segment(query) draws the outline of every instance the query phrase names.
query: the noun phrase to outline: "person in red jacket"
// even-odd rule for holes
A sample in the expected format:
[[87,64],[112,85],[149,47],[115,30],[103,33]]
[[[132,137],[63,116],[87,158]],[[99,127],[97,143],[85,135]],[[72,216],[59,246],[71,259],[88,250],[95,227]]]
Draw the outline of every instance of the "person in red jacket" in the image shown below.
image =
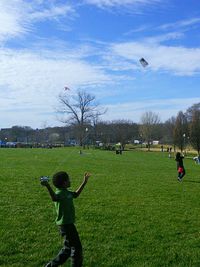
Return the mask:
[[185,171],[184,165],[183,162],[184,156],[180,154],[182,153],[178,152],[176,153],[176,157],[175,159],[177,163],[178,177],[178,181],[182,181],[183,177],[184,177],[186,172]]

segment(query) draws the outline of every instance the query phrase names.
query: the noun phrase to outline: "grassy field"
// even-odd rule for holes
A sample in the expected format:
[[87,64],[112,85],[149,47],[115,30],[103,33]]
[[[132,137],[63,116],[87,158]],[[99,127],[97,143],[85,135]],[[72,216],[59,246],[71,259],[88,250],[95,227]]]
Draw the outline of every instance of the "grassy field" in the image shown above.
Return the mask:
[[[54,206],[45,188],[40,185],[39,180],[40,175],[50,175],[59,170],[66,170],[71,178],[72,190],[76,189],[82,181],[83,174],[86,170],[92,173],[90,180],[79,198],[74,200],[77,218],[76,223],[82,242],[84,250],[84,267],[127,267],[144,266],[148,267],[167,266],[181,267],[200,266],[200,166],[194,164],[191,159],[184,159],[187,175],[182,183],[177,181],[176,164],[173,158],[169,159],[167,153],[155,152],[142,152],[132,151],[126,152],[122,155],[117,155],[109,151],[91,150],[85,150],[83,155],[79,155],[78,150],[73,148],[65,148],[61,149],[0,149],[0,183],[1,197],[0,212],[1,216],[0,225],[0,267],[42,267],[57,253],[62,244],[62,240],[55,225],[55,219]],[[70,261],[63,266],[70,267]]]

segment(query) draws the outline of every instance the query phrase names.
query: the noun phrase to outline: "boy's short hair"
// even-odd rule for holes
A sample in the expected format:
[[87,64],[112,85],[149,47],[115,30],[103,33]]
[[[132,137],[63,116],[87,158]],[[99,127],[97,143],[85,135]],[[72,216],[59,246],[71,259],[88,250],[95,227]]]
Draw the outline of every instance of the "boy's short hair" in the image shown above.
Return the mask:
[[176,154],[176,160],[180,159],[181,155],[180,151],[179,153],[178,151]]
[[55,173],[53,176],[53,182],[54,186],[58,188],[62,188],[64,183],[65,182],[69,180],[69,178],[68,174],[64,171],[62,171]]

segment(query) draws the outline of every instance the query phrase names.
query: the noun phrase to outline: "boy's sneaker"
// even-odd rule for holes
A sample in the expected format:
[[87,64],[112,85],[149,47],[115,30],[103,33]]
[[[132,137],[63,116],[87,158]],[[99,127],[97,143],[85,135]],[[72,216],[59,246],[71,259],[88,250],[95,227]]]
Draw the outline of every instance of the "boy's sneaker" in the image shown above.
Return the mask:
[[178,181],[181,182],[183,180],[179,177],[178,176]]

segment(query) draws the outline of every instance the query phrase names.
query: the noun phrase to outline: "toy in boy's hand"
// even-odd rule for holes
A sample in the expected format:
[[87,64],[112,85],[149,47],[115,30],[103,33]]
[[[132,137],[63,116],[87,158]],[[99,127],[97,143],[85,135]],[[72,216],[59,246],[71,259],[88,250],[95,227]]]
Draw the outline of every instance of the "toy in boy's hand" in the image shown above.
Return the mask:
[[50,180],[49,176],[43,176],[41,177],[40,178],[40,182],[49,182],[49,178]]

